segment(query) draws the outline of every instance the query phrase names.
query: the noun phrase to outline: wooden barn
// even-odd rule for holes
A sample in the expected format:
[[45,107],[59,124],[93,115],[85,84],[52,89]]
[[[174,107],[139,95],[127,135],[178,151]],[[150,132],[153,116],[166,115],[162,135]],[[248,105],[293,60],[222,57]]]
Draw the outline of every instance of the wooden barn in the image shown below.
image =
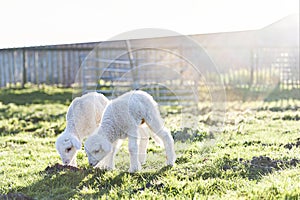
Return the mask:
[[[43,46],[4,49],[0,49],[0,87],[9,87],[17,84],[22,85],[28,82],[39,84],[59,85],[67,87],[76,87],[82,93],[94,90],[104,93],[110,98],[132,89],[143,89],[152,94],[158,101],[169,103],[187,102],[191,101],[197,102],[202,98],[220,98],[214,92],[232,88],[272,88],[276,87],[300,90],[299,53],[299,15],[291,15],[259,30],[194,35],[188,36],[179,36],[112,41],[89,43]],[[201,96],[204,92],[207,95]]]

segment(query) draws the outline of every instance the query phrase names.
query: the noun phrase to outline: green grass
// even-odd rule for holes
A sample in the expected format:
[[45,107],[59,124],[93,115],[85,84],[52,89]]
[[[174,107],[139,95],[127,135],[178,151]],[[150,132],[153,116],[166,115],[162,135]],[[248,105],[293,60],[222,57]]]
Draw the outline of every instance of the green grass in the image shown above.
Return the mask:
[[[116,158],[116,171],[106,171],[90,168],[83,149],[77,154],[79,170],[63,169],[56,169],[51,166],[61,162],[54,145],[57,136],[65,128],[65,114],[72,97],[72,90],[45,86],[29,86],[24,89],[0,89],[0,196],[19,193],[37,199],[206,199],[300,199],[300,163],[291,163],[292,160],[300,159],[300,145],[296,146],[300,136],[299,118],[300,114],[300,101],[286,99],[281,101],[259,102],[227,102],[225,125],[221,133],[215,134],[215,139],[209,139],[209,125],[213,119],[208,120],[210,111],[209,104],[202,104],[202,116],[171,114],[165,113],[166,126],[170,128],[175,139],[175,145],[177,156],[176,165],[171,168],[165,167],[165,158],[163,149],[156,147],[152,141],[148,149],[147,161],[140,172],[133,174],[127,172],[129,165],[129,157],[126,142],[122,146]],[[185,127],[181,127],[183,117],[190,120],[185,120]],[[263,158],[268,158],[272,160],[264,163]],[[287,148],[286,144],[290,144],[291,148]],[[271,161],[279,165],[272,165]]]

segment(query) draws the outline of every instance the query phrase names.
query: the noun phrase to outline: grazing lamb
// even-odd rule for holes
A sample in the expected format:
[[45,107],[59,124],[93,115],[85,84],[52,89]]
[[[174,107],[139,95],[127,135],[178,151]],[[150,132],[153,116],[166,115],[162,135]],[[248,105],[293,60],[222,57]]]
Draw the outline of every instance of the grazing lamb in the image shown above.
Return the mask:
[[[57,138],[56,143],[56,148],[61,158],[64,165],[76,166],[76,157],[77,151],[81,149],[81,143],[85,137],[89,136],[99,126],[103,112],[105,107],[110,101],[103,95],[96,92],[92,92],[79,97],[75,98],[70,105],[66,117],[67,123],[66,128],[61,135]],[[139,143],[140,151],[140,159],[141,163],[144,163],[146,159],[146,152],[149,139],[150,134],[155,141],[159,146],[161,141],[150,133],[149,134],[148,127],[143,126],[139,126],[140,139]],[[109,169],[114,167],[113,164],[112,157],[107,156],[100,164],[99,162],[99,167]],[[121,141],[118,142],[117,149],[121,145]]]
[[167,161],[167,165],[173,166],[175,162],[176,157],[174,149],[174,141],[168,129],[164,128],[164,123],[160,115],[157,104],[150,95],[142,91],[132,91],[122,95],[119,97],[111,101],[106,107],[104,111],[100,125],[96,131],[92,135],[88,137],[85,143],[85,150],[87,154],[90,165],[97,167],[98,163],[107,155],[114,157],[120,139],[124,139],[128,137],[128,145],[130,156],[130,165],[129,172],[134,172],[141,169],[138,141],[140,136],[138,132],[138,126],[145,122],[148,126],[163,142],[165,148]]
[[63,164],[68,165],[76,166],[76,158],[77,150],[81,149],[81,143],[83,139],[92,133],[98,126],[100,122],[102,114],[105,108],[109,101],[105,96],[96,92],[91,92],[80,97],[76,97],[72,102],[69,107],[66,116],[66,120],[67,122],[66,127],[62,134],[57,138],[56,143],[56,148],[62,159]]

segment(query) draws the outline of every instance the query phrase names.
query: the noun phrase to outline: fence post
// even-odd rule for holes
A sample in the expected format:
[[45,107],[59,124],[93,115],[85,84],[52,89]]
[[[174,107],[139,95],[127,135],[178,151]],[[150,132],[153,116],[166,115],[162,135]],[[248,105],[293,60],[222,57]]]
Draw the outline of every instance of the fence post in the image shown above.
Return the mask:
[[134,69],[135,65],[134,63],[134,59],[131,47],[130,42],[129,40],[125,40],[126,44],[128,55],[131,71],[132,76],[133,80],[133,88],[131,89],[137,89],[139,88],[139,84],[137,78],[137,72],[138,68]]
[[23,67],[22,72],[22,76],[23,74],[22,81],[22,88],[24,88],[27,81],[27,72],[26,57],[26,52],[24,47],[22,50],[22,56],[23,60],[22,61],[23,64],[22,69]]

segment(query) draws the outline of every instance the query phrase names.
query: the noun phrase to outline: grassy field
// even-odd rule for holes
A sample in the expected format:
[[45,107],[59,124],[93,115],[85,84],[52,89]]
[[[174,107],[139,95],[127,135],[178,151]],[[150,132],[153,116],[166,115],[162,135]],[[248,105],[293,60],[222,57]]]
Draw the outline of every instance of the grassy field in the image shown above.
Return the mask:
[[[54,145],[57,136],[65,127],[65,115],[72,98],[72,90],[43,86],[31,86],[24,89],[0,89],[0,199],[8,198],[13,199],[23,198],[34,199],[201,199],[300,199],[300,101],[288,99],[277,101],[227,102],[225,123],[222,132],[213,135],[209,134],[209,125],[213,123],[209,113],[209,104],[203,104],[200,116],[163,113],[164,118],[174,137],[177,156],[176,165],[172,168],[165,167],[164,151],[152,142],[148,149],[148,157],[142,171],[131,175],[127,172],[129,165],[129,158],[126,142],[122,146],[116,160],[116,171],[106,171],[90,168],[83,148],[78,155],[78,168],[64,168],[56,164],[61,162]],[[194,122],[184,127],[180,125],[183,118]]]

